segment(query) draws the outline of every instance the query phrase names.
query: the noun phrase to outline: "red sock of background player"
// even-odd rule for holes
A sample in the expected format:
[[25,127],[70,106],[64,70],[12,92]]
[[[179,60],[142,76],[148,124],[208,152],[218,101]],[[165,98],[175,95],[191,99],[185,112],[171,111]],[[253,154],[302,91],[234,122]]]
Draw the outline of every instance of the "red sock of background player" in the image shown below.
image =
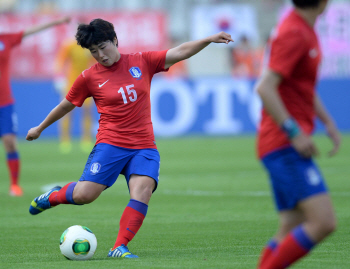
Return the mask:
[[112,249],[114,249],[122,244],[126,246],[133,238],[136,234],[140,228],[147,213],[148,205],[139,201],[132,199],[131,198],[121,217],[120,222],[120,226],[117,238],[115,243]]
[[76,204],[73,199],[73,192],[74,188],[77,183],[78,182],[71,182],[64,186],[58,191],[56,191],[50,194],[49,199],[50,204],[51,206],[55,206],[61,204]]
[[260,269],[282,269],[287,267],[304,256],[313,248],[315,244],[304,231],[302,226],[300,225],[287,235],[286,237],[280,244],[274,252],[260,267]]
[[278,244],[276,240],[272,239],[266,244],[266,245],[262,251],[261,254],[258,264],[258,268],[266,261],[275,250],[277,248]]
[[12,185],[18,185],[18,181],[20,165],[19,155],[18,152],[13,152],[11,153],[7,153],[7,162],[10,176],[11,184]]

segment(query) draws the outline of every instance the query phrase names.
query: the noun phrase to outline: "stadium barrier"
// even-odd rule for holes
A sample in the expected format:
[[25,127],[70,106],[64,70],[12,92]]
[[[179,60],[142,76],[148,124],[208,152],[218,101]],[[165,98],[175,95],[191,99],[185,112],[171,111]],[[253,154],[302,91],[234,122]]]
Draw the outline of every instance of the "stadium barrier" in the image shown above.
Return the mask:
[[[251,80],[237,79],[230,77],[219,77],[188,79],[169,79],[157,75],[153,80],[151,93],[152,105],[152,118],[155,134],[159,137],[170,137],[188,135],[210,135],[214,136],[227,135],[253,134],[256,130],[256,125],[259,119],[261,103],[253,88],[255,81]],[[28,81],[24,80],[13,80],[12,85],[16,103],[15,107],[19,120],[18,136],[24,137],[30,128],[40,123],[44,118],[60,101],[59,96],[55,91],[51,80]],[[319,81],[318,91],[326,107],[330,111],[342,132],[350,132],[350,105],[346,102],[350,101],[350,79],[328,79]],[[79,107],[73,111],[73,121],[72,132],[73,136],[79,135],[81,111]],[[56,122],[41,134],[46,137],[58,136],[58,127]],[[322,126],[318,122],[316,131],[323,131]],[[98,115],[96,111],[96,123],[93,128],[96,133]]]

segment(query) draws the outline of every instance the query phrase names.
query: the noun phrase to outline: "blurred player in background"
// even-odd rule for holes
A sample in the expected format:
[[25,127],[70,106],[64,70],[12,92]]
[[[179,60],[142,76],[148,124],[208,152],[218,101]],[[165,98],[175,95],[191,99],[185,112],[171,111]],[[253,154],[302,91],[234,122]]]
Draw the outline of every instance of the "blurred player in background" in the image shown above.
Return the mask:
[[281,22],[271,39],[268,66],[257,85],[257,90],[263,101],[262,119],[258,134],[258,154],[269,174],[280,221],[279,230],[266,246],[261,255],[258,269],[273,269],[286,268],[304,256],[317,244],[334,231],[336,224],[336,218],[326,184],[318,168],[311,158],[319,153],[311,137],[314,127],[315,115],[319,118],[325,126],[327,133],[334,144],[330,155],[337,153],[340,143],[340,136],[334,121],[324,107],[315,90],[318,68],[321,58],[321,53],[317,37],[313,27],[318,16],[325,10],[328,0],[293,0],[294,8],[290,14]]
[[[55,88],[61,95],[62,99],[65,97],[75,80],[84,70],[89,68],[93,64],[91,55],[89,50],[85,49],[78,45],[74,39],[69,39],[64,42],[57,55],[55,66]],[[80,145],[82,151],[87,153],[90,152],[93,146],[92,131],[93,114],[92,105],[92,99],[88,98],[82,107],[82,129]],[[68,114],[60,121],[60,153],[68,153],[72,150],[71,135],[72,118],[70,114]]]
[[7,156],[6,156],[11,182],[9,195],[16,196],[20,196],[24,193],[18,183],[20,170],[20,160],[16,143],[17,121],[16,115],[14,111],[14,101],[10,86],[10,56],[12,48],[21,43],[22,38],[60,24],[69,22],[71,20],[67,17],[44,24],[37,25],[20,32],[14,33],[6,33],[0,34],[0,134]]
[[85,204],[93,202],[105,189],[112,186],[120,173],[125,176],[130,191],[130,200],[121,217],[119,231],[115,244],[108,253],[108,257],[138,258],[128,250],[127,245],[133,238],[140,228],[147,213],[149,201],[158,184],[160,158],[154,138],[151,116],[150,91],[152,76],[158,72],[167,71],[169,67],[196,54],[211,43],[228,43],[232,40],[229,34],[222,32],[197,41],[187,42],[168,50],[127,54],[120,54],[118,50],[118,42],[113,24],[101,19],[95,19],[87,25],[81,24],[78,28],[76,39],[81,46],[89,49],[92,55],[99,62],[78,76],[67,96],[57,107],[53,109],[40,125],[29,130],[27,137],[29,141],[39,138],[42,131],[76,107],[81,106],[86,98],[93,97],[100,114],[99,126],[96,144],[89,157],[82,175],[79,181],[69,183],[63,187],[56,187],[32,201],[29,211],[34,215],[59,204]]

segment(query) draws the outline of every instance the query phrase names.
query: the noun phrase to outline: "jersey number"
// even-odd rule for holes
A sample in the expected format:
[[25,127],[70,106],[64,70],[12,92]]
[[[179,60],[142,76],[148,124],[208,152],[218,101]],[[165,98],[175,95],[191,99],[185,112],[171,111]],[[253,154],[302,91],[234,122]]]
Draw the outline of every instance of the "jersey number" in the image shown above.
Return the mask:
[[[131,85],[126,86],[127,93],[130,101],[133,102],[135,102],[137,99],[137,94],[135,90],[133,89],[131,89],[135,86],[133,84]],[[121,93],[124,103],[125,104],[129,103],[128,102],[125,92],[123,88],[122,86],[117,93]]]

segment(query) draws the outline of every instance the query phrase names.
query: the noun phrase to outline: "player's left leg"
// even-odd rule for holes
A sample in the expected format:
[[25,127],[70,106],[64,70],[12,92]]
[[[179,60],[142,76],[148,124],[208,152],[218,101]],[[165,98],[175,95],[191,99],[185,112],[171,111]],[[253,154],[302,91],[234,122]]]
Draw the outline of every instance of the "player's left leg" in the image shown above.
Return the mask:
[[131,175],[129,182],[130,194],[131,198],[121,217],[120,222],[119,232],[114,246],[107,256],[114,257],[137,258],[137,256],[129,252],[127,245],[134,237],[142,225],[143,221],[146,216],[148,208],[148,203],[151,197],[153,191],[156,185],[154,179],[147,176]]
[[14,110],[14,105],[9,105],[0,108],[0,135],[6,152],[6,156],[7,162],[10,178],[10,195],[15,196],[20,196],[24,193],[19,185],[20,163],[20,159],[17,147],[16,134],[18,127],[17,116]]
[[303,213],[305,220],[302,224],[294,228],[282,241],[274,253],[260,268],[262,269],[285,268],[309,253],[313,247],[335,230],[336,222],[334,211],[328,193],[322,193],[310,197],[302,201],[298,205],[298,207]]
[[19,154],[17,149],[16,142],[16,138],[15,134],[6,134],[2,136],[2,139],[6,153],[7,163],[9,171],[11,184],[10,187],[10,192],[9,192],[11,196],[22,196],[23,192],[19,184],[20,162]]
[[277,232],[274,237],[270,239],[270,241],[266,244],[261,253],[260,258],[258,264],[259,269],[275,251],[280,243],[294,228],[298,226],[305,221],[304,215],[300,209],[296,208],[296,209],[287,210],[283,210],[279,212],[279,228]]
[[130,194],[130,200],[121,217],[119,230],[117,238],[113,248],[109,251],[108,257],[117,257],[136,258],[137,256],[130,253],[126,246],[134,237],[142,225],[147,213],[149,200],[157,187],[159,174],[160,158],[157,150],[146,149],[140,151],[140,154],[134,156],[123,171],[129,186]]

